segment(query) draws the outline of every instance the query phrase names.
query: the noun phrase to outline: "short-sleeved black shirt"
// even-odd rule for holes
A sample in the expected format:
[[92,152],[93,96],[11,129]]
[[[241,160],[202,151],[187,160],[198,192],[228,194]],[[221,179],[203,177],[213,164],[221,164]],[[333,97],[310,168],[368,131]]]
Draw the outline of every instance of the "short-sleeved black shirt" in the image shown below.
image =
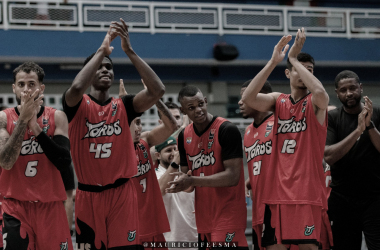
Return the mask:
[[[375,194],[380,194],[380,154],[371,142],[368,131],[364,131],[354,145],[346,155],[331,166],[332,183],[331,184],[332,190],[346,196],[355,197],[363,197]],[[326,145],[332,145],[341,141],[356,129],[358,125],[358,114],[349,114],[344,111],[343,107],[333,110],[328,113],[328,127]],[[373,106],[373,111],[372,120],[374,123],[376,128],[380,131],[380,107]]]
[[[239,130],[235,125],[230,122],[226,121],[220,125],[219,130],[218,139],[222,149],[222,161],[230,159],[239,158],[243,158],[242,139],[241,134]],[[178,148],[180,155],[180,166],[188,166],[186,158],[186,152],[184,148],[184,130],[182,130],[178,137]],[[205,131],[210,127],[217,117],[215,115],[212,120],[208,126]],[[194,126],[194,130],[197,135],[202,135],[196,129]]]

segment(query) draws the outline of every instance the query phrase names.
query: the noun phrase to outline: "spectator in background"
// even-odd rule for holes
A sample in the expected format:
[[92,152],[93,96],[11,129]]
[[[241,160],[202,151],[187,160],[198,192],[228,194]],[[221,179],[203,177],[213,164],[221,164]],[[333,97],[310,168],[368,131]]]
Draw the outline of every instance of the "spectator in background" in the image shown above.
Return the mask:
[[[176,156],[179,162],[179,154],[177,148],[177,143],[175,137],[170,137],[164,142],[156,146],[156,156],[159,161],[159,165],[156,171],[157,177],[164,203],[171,230],[170,232],[164,233],[165,238],[167,242],[176,242],[180,241],[185,242],[198,242],[198,236],[195,220],[194,205],[195,192],[166,193],[165,189],[171,187],[168,184],[169,181],[173,181],[176,175],[170,175],[170,173],[181,171],[179,169],[172,166],[171,164]],[[170,248],[174,250],[178,248]]]
[[[176,120],[179,127],[180,128],[171,135],[176,139],[177,139],[180,132],[189,124],[189,120],[187,115],[182,115],[180,108],[178,105],[172,102],[168,101],[169,102],[165,102],[165,104],[168,108],[175,119]],[[156,157],[156,151],[155,147],[150,148],[150,152],[152,156],[153,166],[155,169],[158,168],[159,163]],[[161,124],[163,123],[160,112],[158,112],[159,120],[157,121]]]
[[362,230],[369,250],[380,249],[380,149],[380,108],[372,105],[371,100],[365,95],[363,104],[361,101],[363,88],[357,73],[346,70],[339,73],[335,79],[336,94],[343,106],[328,113],[328,130],[324,158],[327,164],[331,166],[332,181],[331,185],[332,189],[328,203],[329,217],[331,221],[334,243],[334,250],[351,250],[361,249],[362,235]]

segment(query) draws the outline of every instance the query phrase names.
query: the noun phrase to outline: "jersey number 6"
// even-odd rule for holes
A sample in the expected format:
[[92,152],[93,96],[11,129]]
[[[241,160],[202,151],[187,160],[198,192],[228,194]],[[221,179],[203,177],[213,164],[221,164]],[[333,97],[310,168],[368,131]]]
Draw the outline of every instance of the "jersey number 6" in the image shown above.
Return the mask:
[[25,172],[25,176],[28,177],[33,177],[37,174],[37,170],[36,166],[38,165],[38,161],[31,161],[29,162],[28,162]]

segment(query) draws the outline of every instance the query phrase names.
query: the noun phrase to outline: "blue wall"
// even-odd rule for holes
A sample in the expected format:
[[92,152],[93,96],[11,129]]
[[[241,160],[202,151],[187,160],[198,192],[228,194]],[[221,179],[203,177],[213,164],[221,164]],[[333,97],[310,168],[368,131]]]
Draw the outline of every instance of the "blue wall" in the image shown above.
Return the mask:
[[[134,49],[142,58],[167,59],[212,59],[212,53],[213,45],[218,42],[225,42],[235,45],[238,49],[240,53],[238,60],[266,60],[270,58],[274,46],[278,41],[280,37],[274,36],[240,35],[226,35],[222,36],[214,35],[192,34],[163,34],[131,33],[131,42]],[[85,58],[99,47],[103,40],[105,32],[84,32],[84,33],[65,31],[42,31],[0,30],[1,45],[0,50],[0,56],[37,57],[54,57],[63,58],[68,57]],[[357,39],[335,38],[308,37],[303,50],[313,55],[317,61],[365,61],[378,62],[380,57],[380,50],[378,49],[379,39]],[[113,43],[115,49],[111,56],[115,58],[122,58],[126,56],[120,47],[120,41],[118,37]]]
[[[195,34],[163,34],[131,33],[131,43],[137,54],[146,59],[179,59],[179,61],[189,59],[212,59],[213,45],[218,42],[225,42],[235,45],[241,53],[237,60],[254,60],[260,62],[265,62],[270,59],[274,45],[278,42],[279,37],[275,36],[240,35],[227,35],[223,36]],[[89,55],[98,49],[104,38],[106,32],[86,32],[82,33],[65,31],[32,31],[10,30],[6,31],[0,30],[1,43],[0,50],[0,61],[4,63],[4,57],[20,57],[24,60],[31,58],[61,58],[63,63],[65,58],[76,58],[81,62]],[[331,81],[339,72],[348,67],[339,65],[339,61],[355,61],[348,69],[356,69],[363,80],[374,81],[380,79],[380,72],[375,67],[369,68],[359,66],[368,62],[379,63],[380,54],[378,39],[361,39],[327,38],[308,37],[303,50],[313,55],[316,61],[316,76]],[[263,63],[256,65],[235,66],[227,64],[223,66],[204,66],[195,64],[191,66],[179,65],[151,65],[164,80],[232,80],[240,81],[250,78],[262,68]],[[61,70],[58,63],[50,64],[46,64],[47,79],[67,79],[72,80],[79,70]],[[140,79],[136,71],[131,65],[115,65],[116,78],[133,79]],[[118,38],[111,44],[116,48],[110,57],[117,58],[128,61],[120,46],[120,39]],[[284,80],[283,66],[275,70],[272,78],[276,80]],[[337,62],[332,66],[321,66],[320,61]],[[11,80],[12,74],[0,74],[0,79]],[[18,63],[14,63],[11,68],[16,67]],[[1,64],[0,68],[5,68]]]

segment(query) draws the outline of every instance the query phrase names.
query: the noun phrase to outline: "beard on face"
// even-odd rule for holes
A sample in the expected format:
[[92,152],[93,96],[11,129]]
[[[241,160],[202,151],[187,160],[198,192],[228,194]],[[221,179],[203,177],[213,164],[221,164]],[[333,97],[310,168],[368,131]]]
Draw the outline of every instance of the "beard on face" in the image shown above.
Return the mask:
[[[354,104],[350,105],[349,105],[347,100],[342,100],[340,97],[339,99],[343,105],[344,107],[349,108],[353,108],[359,105],[360,105],[361,98],[361,94],[359,97],[355,98],[352,99],[356,102]],[[350,100],[352,100],[351,98]]]
[[160,161],[160,164],[166,168],[170,166],[169,165],[171,164],[171,161],[170,163],[168,158],[168,161],[163,159],[162,157],[159,161]]

